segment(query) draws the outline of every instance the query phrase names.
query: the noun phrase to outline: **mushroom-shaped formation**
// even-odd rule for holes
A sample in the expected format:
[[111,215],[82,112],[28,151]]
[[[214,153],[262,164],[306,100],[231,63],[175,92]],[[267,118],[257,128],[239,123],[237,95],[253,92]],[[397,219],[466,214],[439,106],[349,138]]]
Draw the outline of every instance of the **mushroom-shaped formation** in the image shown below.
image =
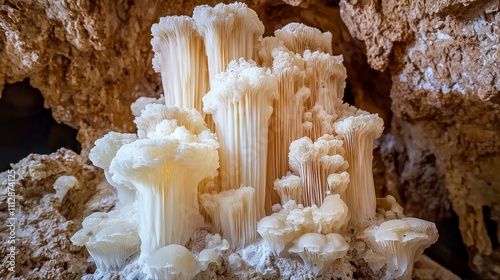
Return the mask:
[[366,242],[371,249],[385,256],[387,268],[386,275],[386,279],[409,279],[412,274],[413,265],[421,256],[424,250],[437,241],[438,235],[437,230],[434,223],[414,218],[405,218],[401,219],[397,219],[384,222],[378,226],[374,225],[367,228],[362,232],[359,238]]
[[236,2],[229,4],[218,3],[214,8],[207,5],[196,6],[193,12],[193,17],[198,31],[204,39],[209,68],[210,84],[213,88],[213,80],[218,73],[225,71],[232,60],[236,60],[243,58],[247,60],[252,59],[257,59],[257,50],[264,31],[264,26],[257,16],[256,12],[249,8],[243,3]]
[[272,67],[272,73],[277,77],[278,83],[278,99],[274,101],[274,109],[270,120],[269,129],[269,137],[267,165],[267,191],[266,195],[267,205],[267,210],[272,205],[278,202],[279,199],[273,189],[273,181],[286,175],[288,168],[288,148],[292,142],[304,135],[303,121],[304,105],[305,101],[309,96],[309,89],[305,87],[306,69],[305,62],[300,56],[282,49],[275,49],[273,52],[274,61]]
[[183,246],[176,244],[170,244],[158,250],[146,261],[146,265],[151,275],[154,280],[189,280],[202,270],[199,262],[189,250]]
[[311,139],[307,137],[301,138],[292,142],[290,146],[289,160],[290,168],[301,178],[303,187],[303,196],[302,201],[305,206],[317,205],[321,205],[328,190],[328,177],[330,174],[343,172],[347,169],[348,165],[343,157],[344,151],[342,147],[342,141],[330,135],[325,135],[317,139],[313,144]]
[[241,59],[230,63],[226,72],[219,73],[212,82],[212,89],[203,98],[205,112],[212,114],[220,144],[220,170],[221,186],[223,190],[239,188],[241,185],[254,187],[256,191],[256,200],[259,217],[264,216],[266,188],[266,166],[267,160],[269,119],[273,111],[272,105],[273,99],[277,99],[277,82],[275,77],[266,69],[256,66],[255,62]]
[[293,228],[288,222],[284,221],[277,216],[267,216],[260,220],[257,226],[257,231],[262,237],[265,241],[267,245],[273,252],[277,256],[279,256],[280,252],[285,248],[288,243],[296,238],[298,233]]
[[303,191],[303,187],[301,178],[289,172],[288,174],[280,179],[275,180],[274,184],[274,188],[278,193],[281,199],[281,205],[285,205],[288,201],[293,200],[298,204],[302,204]]
[[125,221],[121,223],[103,228],[85,244],[90,254],[95,261],[97,267],[104,271],[113,270],[121,270],[124,266],[126,260],[140,249],[140,239],[137,232],[137,224]]
[[205,55],[205,49],[202,38],[195,29],[193,18],[186,16],[171,16],[160,18],[159,23],[153,25],[151,29],[153,37],[151,41],[155,55],[153,59],[153,67],[156,72],[161,72],[162,82],[166,104],[172,106],[177,106],[181,108],[194,108],[201,112],[202,110],[202,103],[201,98],[209,90],[209,84],[207,59]]
[[209,264],[211,263],[215,263],[219,261],[219,255],[216,249],[210,248],[201,251],[196,257],[196,258],[199,262],[201,271],[202,270],[206,270],[207,269]]
[[372,169],[373,151],[374,139],[378,138],[382,134],[383,128],[383,120],[375,114],[365,114],[357,116],[352,116],[345,119],[334,124],[336,133],[343,139],[345,153],[345,157],[349,165],[347,171],[350,175],[350,181],[343,197],[351,212],[351,221],[355,224],[359,224],[365,222],[370,218],[374,217],[376,209],[376,200]]
[[128,182],[119,183],[112,179],[112,172],[110,172],[110,165],[118,150],[124,145],[132,142],[136,140],[137,136],[134,134],[111,132],[109,132],[101,138],[95,141],[95,146],[90,151],[89,157],[94,165],[103,169],[104,171],[105,177],[109,184],[116,188],[119,201],[117,208],[121,208],[125,205],[129,205],[135,201],[136,190],[134,186]]
[[318,209],[316,205],[314,205],[311,207],[304,207],[300,204],[294,206],[297,208],[293,208],[284,209],[282,215],[286,214],[286,221],[292,225],[295,231],[300,232],[298,233],[316,232],[316,225],[313,218],[313,212]]
[[345,225],[346,225],[349,219],[349,214],[347,206],[342,200],[338,194],[327,196],[323,201],[322,205],[317,210],[313,212],[313,219],[317,227],[317,232],[324,234],[332,233],[337,232]]
[[137,232],[137,228],[135,210],[136,204],[126,206],[119,210],[115,210],[108,213],[95,212],[83,220],[83,228],[75,233],[71,238],[74,245],[81,246],[85,245],[88,251],[95,262],[98,269],[102,271],[120,271],[125,265],[126,260],[135,253],[139,251],[140,245],[140,239]]
[[345,172],[340,172],[342,173],[338,173],[330,174],[327,179],[330,193],[334,194],[338,194],[342,196],[343,196],[350,180],[350,178],[349,173]]
[[328,54],[332,54],[332,49],[331,45],[332,41],[332,34],[329,32],[322,32],[318,29],[306,25],[301,23],[297,23],[293,22],[288,24],[274,32],[276,38],[283,41],[284,46],[295,53],[303,55],[306,50],[315,51],[320,51]]
[[224,238],[229,240],[231,246],[242,249],[257,239],[256,229],[258,218],[258,213],[257,206],[255,202],[255,189],[248,187],[241,187],[238,189],[232,189],[216,194],[205,194],[201,195],[201,203],[214,222],[214,228],[221,233]]
[[[141,257],[149,256],[161,247],[174,243],[179,244],[185,244],[189,239],[197,227],[202,225],[203,219],[199,213],[197,194],[198,185],[201,180],[214,174],[218,167],[218,145],[215,135],[207,129],[199,112],[194,109],[182,109],[156,104],[151,104],[146,106],[141,118],[149,114],[153,116],[147,126],[156,130],[150,130],[146,135],[153,138],[143,138],[122,146],[118,151],[110,166],[114,181],[121,183],[128,182],[134,185],[138,192],[139,235],[141,239]],[[166,114],[154,115],[154,112],[161,112]]]
[[306,233],[294,241],[294,245],[288,251],[291,253],[297,254],[300,256],[304,263],[305,268],[312,271],[315,276],[316,276],[320,273],[324,266],[330,266],[335,260],[345,256],[349,247],[345,239],[341,235],[334,233],[326,235],[315,233]]

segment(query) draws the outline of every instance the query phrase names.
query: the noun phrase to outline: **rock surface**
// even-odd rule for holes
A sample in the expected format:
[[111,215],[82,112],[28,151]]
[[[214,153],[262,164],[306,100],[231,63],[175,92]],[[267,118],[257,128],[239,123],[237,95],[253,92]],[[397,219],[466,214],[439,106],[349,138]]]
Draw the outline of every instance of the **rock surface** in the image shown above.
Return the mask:
[[[105,176],[94,166],[85,164],[85,159],[72,151],[63,148],[51,155],[40,155],[32,154],[13,166],[12,171],[0,173],[0,220],[4,225],[11,222],[15,223],[15,235],[4,229],[0,233],[0,244],[15,246],[16,258],[15,272],[9,272],[7,245],[1,247],[0,252],[2,257],[0,278],[9,279],[14,276],[22,276],[26,279],[77,279],[94,270],[95,266],[87,261],[89,256],[85,248],[73,245],[69,239],[81,226],[82,220],[91,213],[97,211],[108,211],[114,206],[116,199],[113,188],[103,181]],[[53,187],[55,181],[62,176],[73,176],[79,182],[69,190],[66,195],[61,198]],[[8,204],[9,192],[15,194],[15,205]],[[12,235],[16,243],[6,243]],[[15,178],[8,176],[15,173]],[[14,183],[8,185],[9,181]]]
[[[390,71],[392,78],[391,98],[394,116],[391,133],[396,136],[385,138],[386,142],[381,145],[387,165],[394,175],[389,186],[392,190],[399,193],[406,210],[418,216],[433,220],[446,215],[448,196],[454,211],[458,214],[463,241],[468,248],[473,269],[484,279],[498,279],[500,275],[500,251],[498,244],[500,213],[499,209],[500,193],[500,140],[500,70],[499,29],[500,17],[498,1],[440,1],[434,2],[385,0],[381,1],[355,1],[341,0],[342,17],[352,34],[365,42],[368,61],[374,69]],[[394,155],[403,155],[406,149],[406,159],[394,159]],[[426,201],[426,205],[423,209],[417,202]]]
[[[298,21],[333,33],[334,41],[334,54],[343,54],[354,102],[357,107],[381,114],[390,133],[381,139],[376,170],[381,175],[376,181],[379,194],[389,193],[397,197],[410,215],[435,221],[450,215],[450,206],[457,213],[464,242],[469,248],[472,264],[477,273],[493,279],[500,275],[497,225],[500,221],[500,173],[495,170],[500,164],[499,27],[498,1],[465,0],[432,2],[387,0],[341,1],[341,10],[337,1],[284,1],[291,5],[278,0],[248,0],[249,6],[255,9],[266,26],[267,34],[289,22]],[[203,3],[212,4],[216,1],[158,1],[146,0],[124,1],[59,1],[51,0],[17,1],[0,0],[0,93],[4,84],[30,78],[31,84],[43,93],[46,108],[51,108],[55,119],[79,129],[78,139],[82,144],[82,157],[67,151],[49,156],[33,156],[13,167],[27,178],[20,189],[43,188],[35,194],[20,193],[21,213],[36,215],[21,221],[28,231],[38,227],[49,230],[24,249],[42,248],[33,262],[26,259],[23,274],[35,277],[42,270],[48,273],[67,273],[64,277],[80,276],[93,269],[85,262],[86,252],[52,236],[52,228],[68,237],[77,230],[83,216],[59,213],[54,203],[52,184],[61,175],[73,175],[91,191],[80,201],[69,193],[75,204],[92,201],[89,193],[97,189],[109,192],[108,186],[97,183],[102,176],[85,163],[85,158],[94,141],[108,131],[130,131],[134,130],[129,105],[139,96],[160,96],[159,75],[154,73],[151,66],[150,26],[163,15],[190,14],[194,6]],[[61,260],[49,261],[47,249],[59,252],[61,259],[73,257],[84,266],[71,268]],[[101,206],[87,202],[87,211],[110,209],[113,201],[104,199]],[[31,163],[37,171],[35,178],[26,169]],[[47,222],[38,218],[48,216]],[[42,204],[36,211],[30,209]],[[377,71],[370,69],[365,60]]]

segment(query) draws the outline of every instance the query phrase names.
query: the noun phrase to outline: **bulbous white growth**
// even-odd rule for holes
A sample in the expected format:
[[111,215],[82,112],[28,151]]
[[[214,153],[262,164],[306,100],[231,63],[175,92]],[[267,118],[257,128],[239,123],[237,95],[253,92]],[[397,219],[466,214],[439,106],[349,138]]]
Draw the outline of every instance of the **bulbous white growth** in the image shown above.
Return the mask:
[[296,238],[299,233],[293,229],[292,225],[276,216],[267,216],[259,221],[257,228],[258,233],[260,234],[265,241],[267,245],[273,252],[277,256],[279,256],[280,252],[285,248],[288,243]]
[[281,205],[285,205],[288,201],[293,200],[298,204],[302,204],[303,191],[303,187],[301,178],[289,172],[288,174],[280,179],[276,179],[274,183],[274,189],[278,192],[281,199]]
[[82,229],[78,231],[71,237],[71,241],[77,246],[81,246],[85,245],[91,256],[94,260],[98,269],[102,271],[120,271],[125,265],[126,260],[135,253],[139,251],[140,245],[140,239],[137,232],[137,227],[136,204],[125,206],[119,210],[115,210],[108,213],[96,212],[84,219]]
[[239,188],[241,185],[254,187],[256,191],[256,206],[259,212],[259,217],[264,216],[266,188],[266,169],[268,146],[268,135],[269,119],[273,111],[272,104],[273,100],[277,98],[277,81],[270,71],[256,66],[255,62],[241,59],[237,61],[232,61],[226,71],[218,74],[212,82],[212,89],[203,98],[205,112],[212,114],[220,144],[220,183],[223,190]]
[[303,196],[302,201],[305,206],[317,205],[321,205],[325,196],[329,193],[328,186],[328,177],[330,174],[343,172],[347,169],[348,165],[343,157],[344,151],[342,147],[342,141],[330,135],[324,135],[314,142],[306,136],[292,142],[290,146],[289,160],[290,168],[301,178],[303,187]]
[[128,182],[134,185],[138,192],[139,234],[141,238],[141,257],[147,257],[163,246],[174,243],[179,244],[185,244],[189,239],[197,227],[203,223],[203,219],[199,213],[197,194],[197,188],[200,181],[205,178],[216,173],[218,166],[218,145],[215,135],[207,129],[200,114],[194,109],[188,110],[156,104],[151,104],[146,106],[141,116],[136,121],[141,132],[141,126],[146,127],[141,134],[154,138],[143,138],[129,144],[123,145],[118,151],[110,166],[114,180],[120,183]]
[[232,60],[236,60],[243,58],[247,60],[252,59],[257,60],[257,52],[264,30],[264,26],[257,16],[256,12],[249,8],[244,3],[234,2],[236,3],[226,4],[220,3],[213,7],[206,5],[196,6],[193,12],[193,18],[195,22],[197,30],[204,39],[209,68],[210,84],[213,89],[213,80],[217,74],[225,71]]
[[169,16],[160,18],[159,23],[153,25],[151,29],[153,37],[151,41],[155,55],[153,59],[153,67],[157,72],[161,72],[162,82],[166,105],[173,106],[177,106],[181,108],[195,108],[202,113],[202,105],[201,98],[209,90],[209,83],[207,59],[205,55],[205,49],[202,38],[195,29],[193,19],[187,16]]
[[338,173],[330,174],[327,179],[330,193],[334,194],[338,194],[342,196],[343,196],[350,180],[350,178],[349,173],[345,172],[340,172],[342,173]]
[[404,211],[403,207],[399,204],[393,196],[389,195],[385,196],[387,197],[381,198],[376,198],[376,203],[377,211],[382,213],[385,217],[387,219],[391,219],[404,218],[405,216],[403,211]]
[[306,233],[294,241],[294,245],[288,251],[299,255],[303,260],[305,268],[312,271],[315,276],[317,276],[325,266],[331,265],[335,260],[345,256],[349,247],[343,236],[335,233],[325,235],[317,233]]
[[355,224],[360,224],[375,216],[376,204],[375,189],[372,170],[373,146],[374,139],[378,138],[382,134],[383,128],[383,120],[374,114],[364,114],[362,115],[349,117],[334,124],[336,133],[343,139],[346,160],[350,163],[347,171],[350,175],[350,181],[344,195],[342,197],[348,206],[351,212],[351,221]]
[[[195,135],[202,133],[207,127],[202,117],[198,111],[194,109],[184,109],[173,106],[166,106],[162,104],[149,104],[144,107],[140,116],[135,118],[134,122],[137,126],[137,134],[139,138],[161,138],[161,132],[164,135],[170,135],[178,127],[184,126],[190,132]],[[163,122],[159,127],[156,126]]]
[[313,212],[313,219],[317,229],[316,229],[318,233],[326,234],[335,232],[339,232],[342,227],[346,225],[349,219],[349,213],[347,205],[343,201],[338,194],[327,196],[323,201],[322,205],[318,209]]
[[132,142],[136,140],[137,136],[134,134],[125,133],[109,132],[101,138],[95,141],[95,146],[90,150],[89,157],[94,165],[103,169],[106,179],[110,185],[116,188],[119,201],[117,208],[132,204],[135,200],[136,190],[134,186],[128,182],[119,183],[112,179],[112,173],[109,168],[112,160],[116,155],[118,149],[124,145]]
[[69,190],[73,188],[78,186],[79,184],[78,180],[73,176],[61,176],[56,179],[56,180],[53,185],[53,187],[56,191],[55,197],[59,199],[59,203],[61,203]]
[[358,237],[367,243],[371,249],[385,256],[387,268],[385,279],[409,279],[412,274],[413,265],[421,256],[424,250],[437,241],[438,235],[437,230],[434,223],[414,218],[405,218],[401,219],[397,219],[384,222],[378,226],[373,225],[365,229]]
[[203,250],[196,258],[186,247],[176,244],[170,244],[158,250],[146,261],[146,265],[151,275],[153,280],[190,280],[201,271],[206,270],[209,263],[218,261],[218,254],[212,249]]

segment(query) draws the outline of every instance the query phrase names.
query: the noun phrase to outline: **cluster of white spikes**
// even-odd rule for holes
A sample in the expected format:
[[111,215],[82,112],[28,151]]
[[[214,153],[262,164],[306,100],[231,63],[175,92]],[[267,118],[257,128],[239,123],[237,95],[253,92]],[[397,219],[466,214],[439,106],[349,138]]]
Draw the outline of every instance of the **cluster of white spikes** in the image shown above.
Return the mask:
[[[201,224],[202,213],[212,223],[214,231],[226,238],[234,249],[242,249],[258,239],[257,231],[278,257],[282,251],[300,256],[305,266],[316,275],[325,267],[346,256],[349,246],[345,236],[348,229],[354,229],[373,251],[388,256],[378,236],[380,231],[376,219],[376,201],[372,170],[373,141],[382,134],[383,122],[377,115],[358,110],[342,101],[346,75],[341,56],[332,56],[331,34],[297,23],[291,23],[276,31],[274,36],[263,38],[264,28],[255,12],[242,3],[196,6],[192,16],[173,16],[162,18],[152,28],[153,68],[161,74],[165,99],[158,100],[142,98],[132,105],[138,130],[137,134],[110,133],[97,142],[90,159],[98,166],[103,168],[110,183],[118,189],[121,206],[137,201],[137,231],[141,241],[141,255],[153,278],[190,279],[196,273],[207,268],[208,262],[216,262],[218,251],[212,249],[195,256],[183,247]],[[432,224],[421,224],[411,219],[411,227],[403,220],[381,226],[386,233],[392,224],[417,233],[419,247],[405,252],[413,255],[407,260],[414,260],[434,241],[436,232]],[[397,271],[399,263],[391,259],[386,267]],[[88,244],[88,238],[79,238],[78,245]],[[114,223],[106,220],[98,224],[100,228]],[[389,198],[383,203],[394,205]],[[137,243],[127,253],[137,249]],[[390,234],[392,244],[397,243]],[[426,235],[431,242],[424,242]]]

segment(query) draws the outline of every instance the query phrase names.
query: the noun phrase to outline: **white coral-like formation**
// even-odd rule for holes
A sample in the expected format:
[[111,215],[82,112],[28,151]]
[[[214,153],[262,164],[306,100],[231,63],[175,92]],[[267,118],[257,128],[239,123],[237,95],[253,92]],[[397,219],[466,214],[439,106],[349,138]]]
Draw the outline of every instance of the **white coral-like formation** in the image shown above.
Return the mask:
[[331,135],[325,135],[313,142],[310,138],[306,137],[301,138],[292,142],[290,146],[289,160],[290,168],[302,179],[303,192],[302,203],[306,206],[317,205],[321,205],[325,196],[329,193],[328,186],[328,179],[331,174],[340,173],[346,171],[349,165],[343,156],[345,151],[342,146],[343,142]]
[[205,209],[212,219],[215,226],[215,230],[221,233],[223,237],[229,240],[233,248],[238,248],[242,249],[256,240],[256,229],[258,217],[257,205],[255,199],[255,190],[250,187],[239,187],[241,188],[228,190],[217,194],[205,194],[201,195],[201,202]]
[[174,243],[179,244],[185,244],[197,228],[202,225],[203,219],[199,213],[199,209],[197,197],[198,185],[201,180],[214,174],[218,167],[218,144],[214,134],[207,129],[199,112],[193,109],[189,110],[157,104],[151,104],[146,106],[142,114],[137,120],[139,131],[143,131],[140,139],[122,146],[118,151],[110,166],[114,181],[134,185],[138,192],[139,234],[141,238],[141,257],[149,256],[161,247]]
[[[165,97],[158,99],[141,97],[131,106],[137,127],[137,134],[110,133],[97,141],[90,154],[91,162],[104,169],[107,181],[117,189],[119,200],[118,209],[108,213],[94,213],[84,220],[82,229],[72,237],[74,244],[87,247],[100,271],[120,270],[140,248],[140,263],[146,265],[152,279],[191,279],[214,263],[220,268],[222,255],[229,259],[229,269],[241,277],[250,266],[269,277],[273,270],[261,267],[269,259],[299,255],[306,268],[316,276],[323,272],[323,268],[335,265],[352,268],[345,256],[351,244],[353,255],[362,258],[376,272],[385,269],[387,279],[410,277],[413,263],[438,238],[434,224],[413,218],[404,218],[403,209],[392,196],[376,199],[372,169],[373,142],[383,131],[383,119],[342,102],[346,73],[342,56],[332,56],[332,34],[298,23],[290,23],[275,32],[275,36],[263,38],[264,29],[255,12],[242,3],[219,4],[213,7],[206,5],[196,7],[192,16],[166,16],[152,27],[153,66],[161,75]],[[200,252],[193,246],[193,253],[184,247],[193,236],[193,242],[200,241],[195,231],[210,222],[215,235],[206,236],[206,249]],[[79,184],[73,177],[61,177],[54,185],[60,202],[68,189]],[[137,218],[130,208],[137,204]]]
[[157,251],[146,261],[146,265],[153,280],[190,280],[199,272],[207,269],[208,264],[218,261],[219,257],[214,249],[205,249],[196,256],[185,247],[177,244],[172,244],[162,248]]
[[96,212],[87,217],[83,222],[83,228],[75,233],[71,238],[72,243],[78,246],[85,245],[91,256],[94,260],[98,269],[102,271],[120,271],[125,265],[126,260],[134,254],[139,251],[140,243],[141,242],[137,231],[137,219],[136,210],[137,204],[126,206],[119,210],[115,210],[108,213]]
[[345,256],[349,247],[343,236],[334,233],[325,235],[317,233],[308,233],[303,235],[295,241],[293,246],[289,249],[289,252],[297,254],[302,258],[305,268],[312,271],[315,276],[317,276],[325,266],[331,265],[335,260]]
[[381,254],[385,257],[387,267],[385,279],[408,279],[412,274],[413,264],[420,258],[424,250],[437,241],[438,235],[437,230],[434,224],[420,219],[412,218],[404,218],[386,221],[378,226],[374,225],[367,228],[358,237],[365,241],[372,250]]

